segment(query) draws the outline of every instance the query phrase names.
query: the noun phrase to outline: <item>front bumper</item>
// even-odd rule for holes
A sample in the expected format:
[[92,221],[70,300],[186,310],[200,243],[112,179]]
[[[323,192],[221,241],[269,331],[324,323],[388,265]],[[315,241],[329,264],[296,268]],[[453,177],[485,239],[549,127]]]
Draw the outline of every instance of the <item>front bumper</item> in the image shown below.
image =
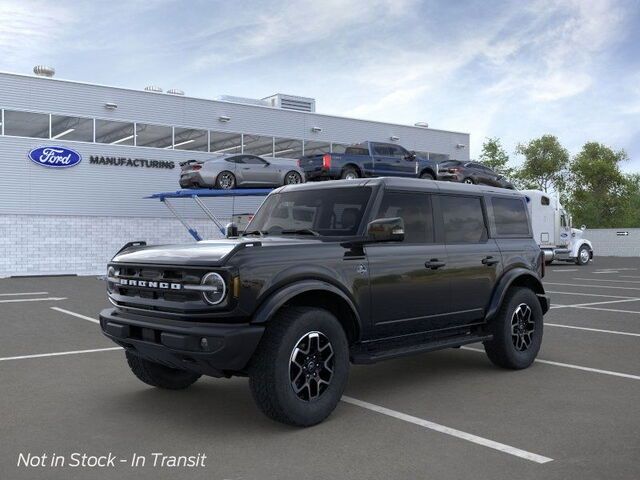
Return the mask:
[[232,372],[241,372],[245,369],[263,334],[265,327],[248,324],[219,324],[179,321],[121,312],[114,307],[102,311],[99,316],[101,329],[106,336],[129,351],[146,359],[173,368],[181,369],[216,377],[224,376]]

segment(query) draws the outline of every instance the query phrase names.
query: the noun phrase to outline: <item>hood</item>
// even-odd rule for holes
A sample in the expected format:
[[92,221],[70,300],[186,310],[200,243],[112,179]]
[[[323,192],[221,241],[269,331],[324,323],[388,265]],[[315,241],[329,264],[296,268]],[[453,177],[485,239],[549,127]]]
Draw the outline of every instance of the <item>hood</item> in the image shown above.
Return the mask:
[[267,248],[277,246],[304,245],[322,243],[318,238],[305,238],[290,236],[292,237],[253,237],[234,239],[208,240],[198,242],[194,244],[146,246],[131,247],[115,255],[111,261],[116,262],[139,264],[146,264],[208,266],[222,266],[236,253],[245,248]]

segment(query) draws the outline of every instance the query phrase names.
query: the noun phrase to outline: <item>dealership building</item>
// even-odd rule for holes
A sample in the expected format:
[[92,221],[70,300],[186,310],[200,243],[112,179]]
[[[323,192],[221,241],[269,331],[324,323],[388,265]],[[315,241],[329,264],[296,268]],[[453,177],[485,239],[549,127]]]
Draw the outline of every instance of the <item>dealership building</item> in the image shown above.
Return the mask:
[[[0,73],[0,177],[2,181],[0,209],[0,276],[62,274],[101,274],[112,255],[127,241],[144,240],[151,244],[194,242],[187,231],[158,200],[143,198],[154,193],[177,190],[181,162],[192,159],[204,160],[219,153],[246,153],[295,159],[303,155],[344,151],[345,146],[366,140],[396,143],[436,160],[469,158],[469,134],[432,129],[423,124],[409,126],[354,119],[316,113],[314,99],[280,94],[260,100],[224,96],[214,99],[189,97],[179,90],[163,91],[155,86],[136,90],[56,79],[48,67],[35,67],[36,76]],[[256,197],[205,199],[206,205],[224,220],[234,213],[252,213],[264,198]],[[179,212],[207,238],[220,237],[219,231],[192,202],[185,200],[174,203]],[[67,168],[50,168],[32,159],[34,150],[41,156],[52,155],[56,149],[74,154]]]

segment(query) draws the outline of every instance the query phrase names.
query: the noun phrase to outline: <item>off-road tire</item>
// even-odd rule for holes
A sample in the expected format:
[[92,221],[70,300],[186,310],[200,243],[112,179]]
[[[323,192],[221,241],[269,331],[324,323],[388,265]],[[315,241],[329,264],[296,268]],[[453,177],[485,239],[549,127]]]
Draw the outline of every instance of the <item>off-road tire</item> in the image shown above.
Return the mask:
[[[326,310],[308,307],[284,307],[270,322],[249,364],[249,385],[256,404],[265,415],[276,421],[294,426],[307,427],[320,423],[332,413],[341,397],[347,382],[349,366],[349,352],[347,339],[344,330],[336,318]],[[305,401],[297,395],[292,384],[290,366],[293,350],[302,338],[312,332],[320,332],[327,338],[333,351],[333,370],[329,384],[317,398]]]
[[[577,265],[582,266],[587,265],[590,261],[589,248],[585,245],[583,245],[579,248],[578,253],[575,262]],[[586,260],[583,260],[583,256],[586,256]],[[586,254],[582,253],[586,251],[588,253],[585,255]]]
[[353,167],[347,166],[342,170],[341,175],[341,179],[355,179],[360,178],[360,174],[359,174],[358,170]]
[[[534,292],[528,288],[515,287],[510,289],[505,296],[502,306],[496,316],[491,322],[490,326],[493,339],[484,343],[485,351],[491,362],[500,367],[510,369],[521,369],[529,367],[535,359],[539,351],[543,335],[543,315],[539,300]],[[512,337],[512,320],[517,308],[524,303],[531,311],[531,318],[534,323],[534,329],[531,335],[531,345],[523,351],[517,350]]]
[[183,370],[170,368],[142,358],[134,354],[127,351],[125,352],[128,365],[136,377],[143,382],[151,386],[165,389],[176,390],[184,389],[190,386],[198,380],[201,375]]
[[422,172],[420,176],[421,179],[434,180],[435,180],[435,178],[433,174],[429,172]]

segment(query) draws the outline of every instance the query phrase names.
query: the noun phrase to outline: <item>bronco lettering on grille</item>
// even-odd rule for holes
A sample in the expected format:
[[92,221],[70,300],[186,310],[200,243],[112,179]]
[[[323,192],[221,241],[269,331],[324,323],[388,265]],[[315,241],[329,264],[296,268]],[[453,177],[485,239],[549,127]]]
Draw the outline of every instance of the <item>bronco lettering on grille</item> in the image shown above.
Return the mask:
[[183,289],[183,285],[176,283],[160,282],[143,280],[127,279],[120,279],[119,281],[120,285],[124,285],[142,287],[154,288],[175,290],[179,290]]

